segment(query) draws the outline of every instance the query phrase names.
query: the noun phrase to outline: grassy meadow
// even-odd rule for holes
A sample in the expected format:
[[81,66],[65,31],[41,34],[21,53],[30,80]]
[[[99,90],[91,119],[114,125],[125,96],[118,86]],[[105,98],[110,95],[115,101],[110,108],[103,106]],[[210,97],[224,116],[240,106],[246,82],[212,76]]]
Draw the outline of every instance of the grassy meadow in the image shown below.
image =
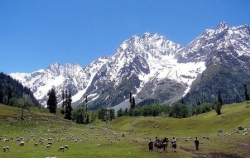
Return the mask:
[[[64,158],[95,157],[99,158],[122,157],[144,157],[142,158],[163,157],[181,158],[232,157],[237,158],[246,157],[250,157],[250,139],[249,135],[250,129],[250,104],[246,102],[228,105],[224,105],[222,109],[222,115],[216,115],[215,111],[183,119],[164,117],[121,117],[107,123],[98,120],[94,123],[89,125],[82,125],[76,124],[70,121],[64,120],[60,114],[55,115],[49,114],[47,109],[30,108],[30,111],[24,110],[25,120],[19,119],[21,114],[21,109],[4,105],[0,105],[0,149],[0,157],[7,158],[40,158],[51,157]],[[154,139],[156,135],[161,138],[167,136],[171,141],[172,137],[177,137],[177,153],[171,152],[171,148],[167,148],[168,152],[161,153],[156,151],[148,152],[148,142],[150,138]],[[200,141],[200,150],[195,152],[194,139],[197,135]],[[70,149],[62,151],[57,151],[63,145],[68,145]],[[21,137],[24,142],[24,146],[19,146],[19,141],[16,140]],[[6,152],[2,151],[5,146],[9,146],[10,150]],[[51,148],[46,148],[47,142],[52,142]],[[43,144],[38,143],[41,138],[45,141]],[[238,130],[238,127],[243,127],[243,130]],[[9,139],[9,142],[4,142],[4,139]],[[36,142],[38,147],[33,147]]]

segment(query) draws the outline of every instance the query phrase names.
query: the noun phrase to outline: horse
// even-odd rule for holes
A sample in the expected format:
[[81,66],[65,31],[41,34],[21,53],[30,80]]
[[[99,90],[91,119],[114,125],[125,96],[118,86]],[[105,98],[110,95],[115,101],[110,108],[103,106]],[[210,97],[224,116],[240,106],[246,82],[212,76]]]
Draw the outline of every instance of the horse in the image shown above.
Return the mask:
[[159,151],[161,153],[163,148],[164,152],[166,148],[166,144],[161,141],[157,141],[159,142],[155,142],[154,145],[154,146],[158,152]]

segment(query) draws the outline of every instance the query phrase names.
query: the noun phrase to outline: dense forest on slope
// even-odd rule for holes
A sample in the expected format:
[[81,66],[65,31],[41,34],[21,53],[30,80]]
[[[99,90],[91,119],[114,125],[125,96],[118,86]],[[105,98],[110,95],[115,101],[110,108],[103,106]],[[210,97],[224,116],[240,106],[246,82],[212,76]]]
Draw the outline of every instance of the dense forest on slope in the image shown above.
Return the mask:
[[25,87],[20,83],[19,82],[8,75],[4,74],[5,73],[0,72],[0,101],[1,103],[8,104],[8,99],[9,97],[18,98],[23,98],[23,94],[29,95],[32,103],[34,106],[38,106],[39,104],[39,103],[33,95],[33,93],[26,87]]
[[217,95],[219,90],[221,91],[222,99],[225,104],[245,101],[244,90],[244,84],[248,85],[249,88],[250,84],[250,78],[247,74],[240,71],[231,69],[228,67],[220,65],[215,65],[208,67],[192,85],[190,92],[183,98],[184,100],[184,104],[189,105],[197,105],[198,102],[202,103],[206,102],[211,103],[215,103],[217,100]]

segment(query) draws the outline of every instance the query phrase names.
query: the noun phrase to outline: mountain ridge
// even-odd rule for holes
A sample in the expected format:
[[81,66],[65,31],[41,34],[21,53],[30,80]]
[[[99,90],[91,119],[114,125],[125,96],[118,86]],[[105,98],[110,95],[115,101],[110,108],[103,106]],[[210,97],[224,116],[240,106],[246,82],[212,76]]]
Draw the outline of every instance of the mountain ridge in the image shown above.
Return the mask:
[[[207,29],[199,36],[184,47],[169,40],[164,37],[157,34],[151,35],[148,31],[141,36],[135,35],[125,41],[116,49],[115,54],[109,57],[100,58],[89,65],[85,67],[72,63],[61,66],[58,64],[51,64],[46,70],[42,69],[29,74],[10,73],[12,77],[18,80],[33,91],[35,96],[40,100],[43,105],[46,103],[46,95],[48,90],[52,87],[52,83],[56,80],[56,87],[58,92],[65,88],[72,91],[73,102],[80,104],[83,100],[84,96],[88,96],[90,102],[89,107],[96,108],[107,106],[112,107],[127,99],[131,91],[138,99],[139,102],[149,98],[159,99],[162,104],[170,104],[178,100],[186,95],[190,91],[193,81],[197,80],[202,73],[210,66],[222,64],[233,69],[241,70],[249,76],[250,65],[249,61],[250,57],[250,25],[243,25],[236,27],[229,27],[226,22],[221,22],[215,30]],[[49,79],[47,81],[43,80],[44,77]],[[33,79],[29,78],[33,75]]]

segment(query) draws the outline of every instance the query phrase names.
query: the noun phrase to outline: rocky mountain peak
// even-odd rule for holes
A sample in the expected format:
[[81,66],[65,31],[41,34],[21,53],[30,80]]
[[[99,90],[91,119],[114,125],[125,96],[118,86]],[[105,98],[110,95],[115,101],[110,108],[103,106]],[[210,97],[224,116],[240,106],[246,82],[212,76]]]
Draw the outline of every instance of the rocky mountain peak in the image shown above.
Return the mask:
[[147,39],[150,37],[150,33],[149,32],[145,32],[143,36],[142,37],[142,38]]
[[216,29],[219,30],[225,30],[229,29],[229,28],[228,24],[224,21],[220,22],[220,23],[217,27]]

